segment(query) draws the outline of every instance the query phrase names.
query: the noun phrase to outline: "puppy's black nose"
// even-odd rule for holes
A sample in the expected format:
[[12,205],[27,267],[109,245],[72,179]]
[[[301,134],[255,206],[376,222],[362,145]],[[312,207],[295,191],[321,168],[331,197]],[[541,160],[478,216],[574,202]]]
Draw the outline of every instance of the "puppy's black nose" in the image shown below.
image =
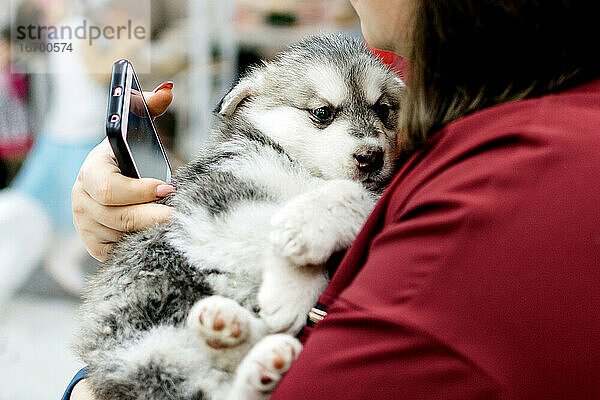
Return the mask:
[[368,173],[377,171],[381,169],[383,165],[383,151],[373,151],[367,150],[354,154],[354,157],[357,164],[357,168],[362,172]]

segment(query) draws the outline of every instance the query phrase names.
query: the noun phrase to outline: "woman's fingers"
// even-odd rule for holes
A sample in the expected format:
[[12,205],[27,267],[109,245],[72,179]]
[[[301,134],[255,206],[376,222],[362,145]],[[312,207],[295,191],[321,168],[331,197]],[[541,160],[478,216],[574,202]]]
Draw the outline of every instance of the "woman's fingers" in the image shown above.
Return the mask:
[[150,113],[152,117],[156,117],[162,115],[167,109],[171,102],[173,98],[172,87],[173,89],[173,82],[167,81],[159,86],[152,92],[144,92],[144,99],[145,99]]
[[108,254],[118,240],[122,237],[124,233],[119,231],[116,231],[101,225],[93,221],[90,221],[78,229],[79,234],[89,254],[93,257],[100,261],[106,261]]
[[[87,194],[83,194],[77,203],[79,207],[73,210],[74,214],[80,214],[81,218],[92,217],[91,222],[96,222],[103,226],[119,232],[132,232],[141,230],[148,227],[156,222],[163,222],[169,219],[172,209],[171,207],[165,205],[153,203],[144,203],[131,205],[119,206],[104,205],[96,201]],[[109,238],[101,238],[105,241]]]
[[119,240],[124,233],[142,230],[156,223],[168,220],[172,212],[172,208],[161,204],[147,203],[125,206],[108,206],[100,204],[92,198],[75,183],[73,190],[73,222],[76,229],[90,255],[101,261],[105,260],[107,255],[113,244]]
[[118,168],[108,141],[105,139],[102,143],[92,150],[81,167],[76,184],[79,184],[84,191],[97,202],[104,205],[125,205],[136,204],[154,201],[173,191],[174,187],[156,179],[150,178],[135,179],[127,177],[121,174]]
[[167,195],[173,191],[174,187],[159,180],[147,178],[141,179],[133,179],[121,175],[107,139],[91,151],[81,167],[80,172],[72,190],[73,223],[89,253],[94,257],[100,260],[104,260],[113,243],[119,240],[124,233],[141,230],[157,222],[162,222],[168,219],[171,213],[171,208],[162,204],[148,203]]
[[102,224],[109,228],[126,232],[135,232],[146,228],[158,222],[164,222],[168,220],[171,215],[172,208],[166,205],[149,203],[135,205],[116,207],[105,207],[102,213]]

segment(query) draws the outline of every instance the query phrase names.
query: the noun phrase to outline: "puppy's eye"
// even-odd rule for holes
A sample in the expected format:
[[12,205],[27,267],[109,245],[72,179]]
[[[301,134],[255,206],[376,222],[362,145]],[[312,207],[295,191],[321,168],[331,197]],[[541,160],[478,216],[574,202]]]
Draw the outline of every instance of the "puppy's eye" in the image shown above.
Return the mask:
[[311,113],[319,122],[325,123],[330,121],[333,115],[333,111],[330,107],[324,106],[326,107],[322,107],[312,110]]
[[391,108],[388,104],[380,103],[379,103],[374,106],[374,109],[380,120],[385,122],[389,116]]

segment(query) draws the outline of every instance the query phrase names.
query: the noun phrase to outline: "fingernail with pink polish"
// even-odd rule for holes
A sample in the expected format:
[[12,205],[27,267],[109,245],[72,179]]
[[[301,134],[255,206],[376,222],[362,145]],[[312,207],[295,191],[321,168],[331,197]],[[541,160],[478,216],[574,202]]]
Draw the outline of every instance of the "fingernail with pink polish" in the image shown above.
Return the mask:
[[153,90],[154,93],[158,92],[158,91],[166,88],[171,89],[173,88],[174,84],[172,81],[166,81]]
[[156,193],[157,197],[164,197],[170,194],[176,190],[175,186],[167,184],[161,184],[163,185],[158,185],[156,188]]

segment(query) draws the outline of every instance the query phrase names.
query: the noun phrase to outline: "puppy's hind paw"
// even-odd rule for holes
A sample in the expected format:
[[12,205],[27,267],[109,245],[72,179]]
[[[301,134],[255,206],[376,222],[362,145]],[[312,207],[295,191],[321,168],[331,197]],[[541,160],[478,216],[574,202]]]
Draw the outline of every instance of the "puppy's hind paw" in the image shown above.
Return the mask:
[[215,295],[199,300],[191,309],[188,315],[186,324],[197,335],[204,340],[208,346],[214,349],[230,348],[245,342],[248,338],[249,330],[250,312],[233,300],[225,297]]
[[274,334],[266,337],[256,344],[242,362],[238,368],[236,376],[236,386],[240,389],[240,385],[245,386],[251,391],[263,393],[272,391],[281,379],[283,375],[287,371],[298,356],[302,348],[302,346],[298,340],[290,335],[282,334]]

